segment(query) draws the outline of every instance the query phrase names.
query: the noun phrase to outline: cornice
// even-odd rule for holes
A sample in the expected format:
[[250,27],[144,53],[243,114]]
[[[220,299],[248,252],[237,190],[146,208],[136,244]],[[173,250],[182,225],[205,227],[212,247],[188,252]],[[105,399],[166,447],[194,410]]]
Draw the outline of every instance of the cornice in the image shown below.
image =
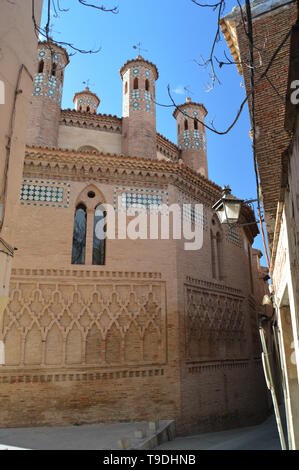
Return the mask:
[[224,37],[230,50],[232,56],[236,64],[237,69],[240,75],[242,75],[242,68],[240,54],[239,46],[237,37],[236,26],[234,20],[229,19],[225,17],[220,20],[221,31]]
[[93,114],[86,112],[82,112],[74,110],[69,109],[61,110],[60,121],[60,125],[90,129],[94,130],[107,131],[121,133],[122,129],[122,119],[114,115],[98,114]]
[[89,95],[90,96],[96,99],[98,103],[98,105],[100,104],[100,100],[98,96],[93,92],[92,93],[88,87],[86,87],[86,89],[82,91],[78,92],[76,92],[74,96],[73,101],[75,104],[75,99],[79,96]]
[[120,71],[121,78],[123,79],[123,76],[125,71],[128,67],[130,65],[145,65],[152,68],[155,72],[155,79],[158,80],[159,76],[159,74],[157,66],[151,62],[145,59],[141,56],[139,55],[137,58],[128,60],[121,68]]
[[177,145],[176,145],[161,134],[157,133],[156,136],[157,136],[156,141],[157,150],[159,151],[165,156],[173,161],[177,161],[180,157],[180,150]]
[[217,185],[203,176],[196,173],[184,165],[182,161],[175,163],[171,161],[163,161],[144,159],[136,157],[126,157],[122,155],[114,155],[98,152],[80,152],[71,150],[42,147],[27,147],[24,166],[24,177],[36,177],[63,179],[76,181],[81,180],[87,181],[96,180],[109,183],[113,182],[124,183],[140,182],[165,185],[170,183],[198,198],[210,206],[221,196],[221,188]]
[[204,117],[206,117],[208,113],[208,112],[205,106],[201,103],[199,103],[191,101],[187,101],[187,102],[177,106],[173,113],[173,117],[176,118],[178,114],[179,110],[182,110],[187,107],[200,107],[204,112]]

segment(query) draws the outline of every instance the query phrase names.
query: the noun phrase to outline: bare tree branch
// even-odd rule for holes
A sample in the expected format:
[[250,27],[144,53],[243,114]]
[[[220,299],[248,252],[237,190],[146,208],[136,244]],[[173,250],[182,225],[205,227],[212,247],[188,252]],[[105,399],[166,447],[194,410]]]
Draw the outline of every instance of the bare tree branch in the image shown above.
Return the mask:
[[[71,42],[64,41],[60,41],[50,35],[51,30],[51,21],[53,16],[51,8],[53,8],[55,18],[58,18],[59,16],[58,12],[65,13],[70,10],[66,8],[63,8],[61,4],[61,0],[46,0],[47,4],[46,23],[44,27],[40,27],[36,21],[35,12],[35,0],[32,0],[32,19],[35,33],[38,39],[43,38],[50,43],[54,43],[60,46],[70,49],[75,53],[88,54],[95,54],[100,52],[101,48],[87,50],[79,47],[75,45]],[[110,8],[108,8],[103,5],[98,5],[95,3],[90,3],[85,0],[77,0],[78,4],[85,7],[92,8],[107,13],[117,14],[119,11],[118,6],[114,6]]]

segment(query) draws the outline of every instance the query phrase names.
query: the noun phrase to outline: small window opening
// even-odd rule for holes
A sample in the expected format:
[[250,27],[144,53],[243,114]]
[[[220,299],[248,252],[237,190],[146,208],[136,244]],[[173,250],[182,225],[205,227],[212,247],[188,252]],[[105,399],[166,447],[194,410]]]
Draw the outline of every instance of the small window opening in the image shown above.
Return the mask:
[[55,78],[57,70],[57,65],[58,64],[54,63],[52,65],[52,76],[54,76]]
[[146,79],[145,84],[145,90],[148,91],[150,90],[150,86],[149,81],[150,80]]
[[198,122],[195,118],[194,120],[194,129],[197,130],[198,130]]
[[188,121],[189,120],[185,119],[184,124],[184,129],[187,130],[188,130]]
[[44,69],[44,61],[42,60],[39,62],[38,73],[43,73]]
[[139,84],[137,76],[134,80],[134,88],[133,86],[134,90],[138,90],[139,88]]

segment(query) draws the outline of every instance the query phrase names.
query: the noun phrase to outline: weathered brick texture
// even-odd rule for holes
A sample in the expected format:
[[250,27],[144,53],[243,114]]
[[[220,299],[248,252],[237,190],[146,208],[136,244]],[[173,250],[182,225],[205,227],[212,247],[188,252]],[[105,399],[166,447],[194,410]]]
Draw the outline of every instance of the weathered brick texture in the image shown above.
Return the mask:
[[[287,88],[290,42],[288,38],[275,57],[266,77],[259,81],[259,77],[268,65],[274,54],[297,19],[297,6],[295,1],[286,5],[264,13],[253,19],[254,50],[255,76],[255,109],[256,131],[256,152],[260,177],[269,242],[272,243],[278,201],[280,196],[280,189],[283,153],[290,143],[290,138],[284,128],[285,103]],[[243,26],[240,22],[237,26],[237,35],[240,51],[240,57],[242,62],[248,63],[249,52],[248,39],[245,34]],[[243,71],[245,82],[246,92],[249,93],[250,87],[248,67],[244,66]]]

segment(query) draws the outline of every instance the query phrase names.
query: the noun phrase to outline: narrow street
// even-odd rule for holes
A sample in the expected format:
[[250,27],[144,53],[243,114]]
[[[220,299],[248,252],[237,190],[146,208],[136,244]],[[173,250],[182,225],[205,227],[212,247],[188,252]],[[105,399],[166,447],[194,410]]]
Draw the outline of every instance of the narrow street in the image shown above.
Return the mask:
[[[117,440],[127,437],[133,439],[134,431],[141,428],[146,429],[147,423],[136,423],[129,423],[101,424],[64,427],[24,428],[14,429],[0,429],[0,450],[8,448],[9,446],[35,450],[98,450],[119,449]],[[274,416],[260,425],[221,432],[179,437],[158,447],[156,450],[280,450],[280,444]]]
[[257,426],[241,428],[222,432],[210,433],[177,438],[173,441],[161,445],[157,450],[281,450],[279,437],[274,416],[272,416],[263,423]]

